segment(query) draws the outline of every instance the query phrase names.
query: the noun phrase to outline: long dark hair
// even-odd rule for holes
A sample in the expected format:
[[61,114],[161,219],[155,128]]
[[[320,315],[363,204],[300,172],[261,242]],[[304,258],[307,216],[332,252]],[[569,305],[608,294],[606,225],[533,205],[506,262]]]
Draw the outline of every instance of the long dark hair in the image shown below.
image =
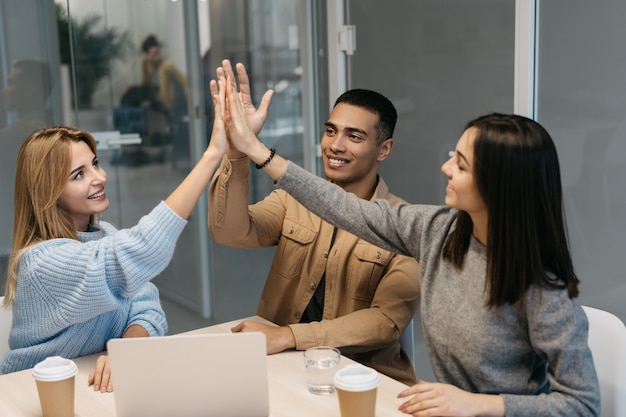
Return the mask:
[[[559,161],[555,146],[548,132],[537,122],[522,116],[493,113],[470,121],[465,128],[476,128],[474,144],[474,175],[478,190],[488,209],[487,264],[488,306],[500,306],[506,303],[514,304],[521,300],[532,283],[543,283],[551,287],[567,289],[569,298],[577,297],[579,280],[575,275],[569,250],[564,215]],[[457,266],[461,267],[470,242],[473,224],[467,212],[459,211],[455,230],[449,236],[445,242],[443,256]]]

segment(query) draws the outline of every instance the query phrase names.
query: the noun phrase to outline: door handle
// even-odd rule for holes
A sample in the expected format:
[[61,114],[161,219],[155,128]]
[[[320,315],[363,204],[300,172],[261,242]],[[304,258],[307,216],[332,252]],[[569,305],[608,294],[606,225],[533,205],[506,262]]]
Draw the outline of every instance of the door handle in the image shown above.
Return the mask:
[[96,140],[97,150],[106,150],[119,149],[121,146],[141,144],[142,140],[139,134],[134,133],[122,134],[118,131],[102,131],[100,132],[93,132],[91,133],[95,140]]

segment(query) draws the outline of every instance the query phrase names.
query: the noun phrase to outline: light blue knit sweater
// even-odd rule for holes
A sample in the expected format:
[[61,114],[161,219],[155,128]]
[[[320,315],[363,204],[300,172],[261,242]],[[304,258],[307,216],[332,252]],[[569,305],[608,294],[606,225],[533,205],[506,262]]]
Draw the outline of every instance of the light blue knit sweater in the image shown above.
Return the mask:
[[146,329],[151,336],[167,335],[167,322],[159,301],[158,289],[148,281],[158,275],[168,264],[173,254],[176,242],[187,222],[171,210],[165,203],[161,202],[133,228],[118,230],[106,222],[100,222],[100,230],[78,233],[83,242],[70,239],[52,239],[33,246],[24,254],[20,265],[16,296],[13,306],[13,321],[9,341],[11,350],[3,359],[0,372],[7,373],[29,368],[48,356],[56,355],[73,358],[104,351],[108,339],[121,337],[129,326],[137,324]]

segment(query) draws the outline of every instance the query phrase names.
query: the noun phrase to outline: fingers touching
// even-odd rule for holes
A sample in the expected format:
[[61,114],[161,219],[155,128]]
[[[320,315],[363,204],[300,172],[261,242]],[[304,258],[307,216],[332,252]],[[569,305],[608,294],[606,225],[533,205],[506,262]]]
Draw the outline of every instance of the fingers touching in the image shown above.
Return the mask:
[[[217,79],[224,78],[233,80],[235,88],[237,92],[243,108],[247,123],[254,134],[258,135],[266,121],[268,116],[269,109],[273,95],[273,90],[269,89],[264,93],[258,108],[255,107],[252,101],[250,80],[245,67],[242,63],[236,63],[236,75],[229,60],[222,60],[222,66],[217,68],[216,73]],[[214,96],[213,84],[210,91]],[[238,81],[238,90],[237,87],[237,79]]]

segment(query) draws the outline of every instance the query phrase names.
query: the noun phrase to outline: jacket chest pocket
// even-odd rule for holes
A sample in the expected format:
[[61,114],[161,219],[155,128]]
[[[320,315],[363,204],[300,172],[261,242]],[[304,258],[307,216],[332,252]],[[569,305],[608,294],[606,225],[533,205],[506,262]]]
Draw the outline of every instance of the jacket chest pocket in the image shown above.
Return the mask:
[[361,301],[371,303],[379,283],[383,276],[389,263],[395,254],[365,242],[359,241],[356,245],[354,250],[352,263],[351,261],[348,274],[349,280],[349,288],[355,299]]
[[276,273],[285,278],[292,279],[300,276],[303,264],[311,249],[311,245],[315,240],[318,234],[316,230],[285,218],[283,225],[280,239],[276,251],[272,268]]

